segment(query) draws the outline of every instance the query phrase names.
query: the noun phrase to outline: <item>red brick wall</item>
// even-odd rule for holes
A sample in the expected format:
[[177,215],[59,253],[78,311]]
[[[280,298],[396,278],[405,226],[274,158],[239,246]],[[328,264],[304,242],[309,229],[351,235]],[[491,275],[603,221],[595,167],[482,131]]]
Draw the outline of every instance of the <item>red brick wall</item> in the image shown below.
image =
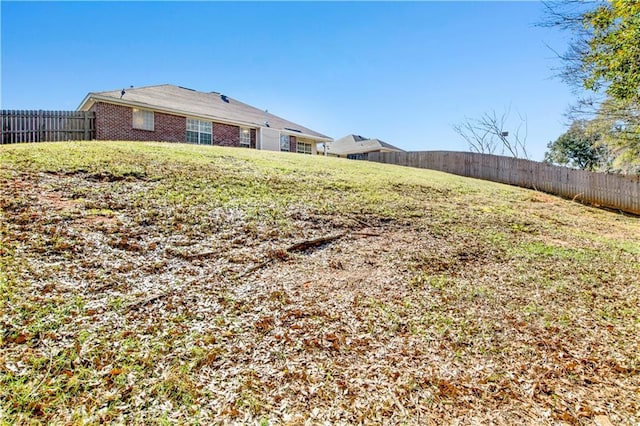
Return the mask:
[[225,146],[240,147],[240,128],[236,126],[224,124],[213,122],[213,145]]
[[[133,129],[133,114],[132,107],[96,102],[92,108],[96,115],[96,140],[164,141],[173,142],[186,142],[186,117],[154,112],[154,130],[150,131],[139,129]],[[213,136],[213,145],[240,147],[240,128],[236,126],[213,122],[212,126]],[[256,129],[250,129],[250,147],[256,149]],[[292,150],[295,151],[295,141]]]
[[154,113],[154,130],[152,131],[137,129],[133,129],[133,115],[132,108],[124,106],[99,102],[93,105],[92,110],[96,112],[96,140],[119,140],[152,141],[186,142],[186,119],[183,117],[157,112]]

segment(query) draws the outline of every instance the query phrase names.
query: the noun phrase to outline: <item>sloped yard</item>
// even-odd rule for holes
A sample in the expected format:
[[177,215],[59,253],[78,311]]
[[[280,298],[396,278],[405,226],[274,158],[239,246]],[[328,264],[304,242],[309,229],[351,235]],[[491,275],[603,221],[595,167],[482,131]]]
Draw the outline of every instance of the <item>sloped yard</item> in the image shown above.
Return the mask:
[[[583,206],[541,193],[424,170],[299,155],[169,144],[85,143],[0,146],[0,404],[0,423],[115,423],[358,424],[638,424],[640,416],[640,219]],[[323,244],[313,239],[329,237]]]

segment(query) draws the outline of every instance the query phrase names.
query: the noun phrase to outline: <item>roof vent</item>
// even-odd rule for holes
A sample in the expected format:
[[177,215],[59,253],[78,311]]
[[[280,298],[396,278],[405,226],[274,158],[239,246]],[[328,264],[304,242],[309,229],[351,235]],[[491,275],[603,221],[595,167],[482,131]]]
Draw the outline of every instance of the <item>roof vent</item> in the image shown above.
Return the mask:
[[178,86],[179,88],[191,91],[195,91],[194,92],[197,90],[181,86]]
[[229,100],[227,96],[223,94],[220,94],[220,97],[223,102],[228,103],[229,103]]
[[299,133],[303,133],[302,132],[301,130],[285,127],[284,130],[287,130]]

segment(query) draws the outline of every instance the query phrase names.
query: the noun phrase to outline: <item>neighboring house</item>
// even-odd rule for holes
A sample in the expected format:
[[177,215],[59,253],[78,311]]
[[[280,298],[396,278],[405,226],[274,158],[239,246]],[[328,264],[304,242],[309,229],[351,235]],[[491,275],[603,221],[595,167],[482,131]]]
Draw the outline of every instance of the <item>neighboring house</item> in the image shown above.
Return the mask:
[[368,153],[375,152],[404,152],[403,150],[378,139],[370,139],[357,135],[352,134],[336,140],[333,142],[326,144],[327,155],[331,156],[344,157],[351,159],[358,159],[362,160],[367,159]]
[[216,92],[200,92],[175,85],[160,85],[112,91],[89,93],[78,107],[78,111],[94,111],[96,115],[96,140],[123,140],[184,142],[198,144],[243,147],[274,151],[286,151],[310,154],[316,154],[316,144],[331,142],[332,138]]

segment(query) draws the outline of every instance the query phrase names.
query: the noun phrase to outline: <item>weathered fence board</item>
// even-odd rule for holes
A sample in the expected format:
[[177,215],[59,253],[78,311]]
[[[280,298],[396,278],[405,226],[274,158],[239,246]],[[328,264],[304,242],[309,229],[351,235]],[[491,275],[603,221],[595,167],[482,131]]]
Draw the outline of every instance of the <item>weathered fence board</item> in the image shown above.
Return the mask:
[[640,176],[597,173],[556,166],[528,160],[486,154],[442,151],[369,153],[368,160],[377,162],[437,170],[463,176],[470,177],[529,188],[592,204],[616,209],[640,215]]
[[2,110],[2,134],[0,139],[2,144],[33,142],[46,142],[76,140],[90,140],[95,138],[95,113],[82,111],[54,111],[32,110]]

